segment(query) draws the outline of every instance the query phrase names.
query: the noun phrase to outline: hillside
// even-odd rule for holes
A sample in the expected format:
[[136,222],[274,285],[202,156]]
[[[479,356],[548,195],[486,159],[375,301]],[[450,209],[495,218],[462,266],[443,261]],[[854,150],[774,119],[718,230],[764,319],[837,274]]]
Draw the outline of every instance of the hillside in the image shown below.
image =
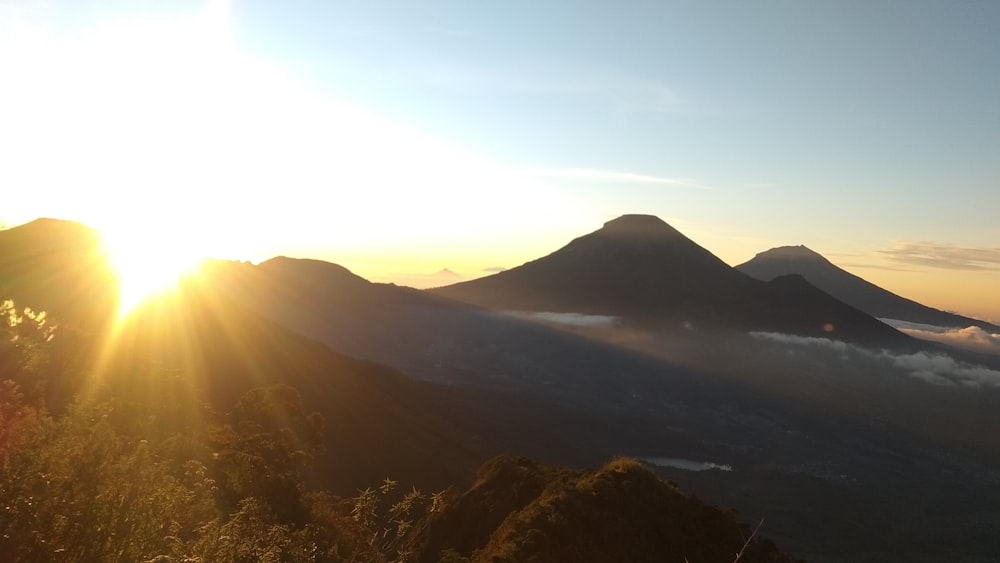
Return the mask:
[[501,457],[482,465],[472,486],[462,492],[453,492],[417,531],[409,547],[416,553],[415,560],[425,563],[441,561],[495,562],[554,561],[660,563],[726,562],[736,560],[748,562],[791,562],[795,559],[778,551],[772,543],[754,534],[750,528],[736,520],[733,514],[709,506],[656,477],[651,471],[633,460],[618,459],[593,472],[581,472],[542,466],[526,458]]
[[813,285],[841,301],[878,318],[892,319],[942,327],[962,328],[975,326],[995,333],[1000,332],[1000,327],[986,322],[932,308],[890,292],[836,266],[820,254],[800,245],[780,247],[759,253],[751,260],[735,267],[736,269],[756,279],[766,282],[781,276],[799,275]]

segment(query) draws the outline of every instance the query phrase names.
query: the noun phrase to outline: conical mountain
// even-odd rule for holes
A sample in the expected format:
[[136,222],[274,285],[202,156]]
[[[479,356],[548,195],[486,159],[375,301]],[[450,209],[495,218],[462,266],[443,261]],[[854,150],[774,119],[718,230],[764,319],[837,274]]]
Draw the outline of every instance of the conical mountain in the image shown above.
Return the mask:
[[660,219],[649,215],[626,215],[605,223],[602,229],[576,239],[550,255],[491,276],[431,290],[436,294],[498,310],[564,312],[613,315],[643,324],[690,322],[720,328],[785,331],[808,335],[827,336],[874,344],[904,343],[906,337],[868,315],[827,296],[804,280],[773,284],[760,282],[734,269]]
[[938,326],[963,328],[973,326],[994,332],[1000,332],[1000,327],[983,321],[931,308],[886,290],[838,267],[821,255],[804,246],[799,245],[774,248],[757,254],[753,259],[735,268],[754,278],[764,281],[791,274],[799,275],[818,288],[844,302],[875,317],[891,319]]
[[637,316],[670,312],[684,313],[687,308],[705,306],[708,300],[724,305],[759,286],[655,216],[645,215],[625,215],[607,223],[599,230],[574,240],[561,249],[547,256],[487,277],[432,290],[437,294],[495,309],[533,311],[554,311]]

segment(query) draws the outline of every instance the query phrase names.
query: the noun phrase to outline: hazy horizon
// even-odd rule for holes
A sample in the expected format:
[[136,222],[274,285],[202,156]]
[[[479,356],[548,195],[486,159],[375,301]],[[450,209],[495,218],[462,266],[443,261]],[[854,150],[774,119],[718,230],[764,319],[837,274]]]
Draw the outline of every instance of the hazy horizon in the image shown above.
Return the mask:
[[996,322],[1000,317],[1000,229],[994,215],[1000,204],[1000,77],[987,71],[1000,57],[1000,5],[887,1],[872,5],[770,3],[752,6],[673,2],[621,6],[610,2],[483,5],[385,2],[284,5],[235,0],[132,5],[106,1],[0,4],[0,72],[8,79],[0,95],[0,182],[9,189],[0,220],[9,227],[43,216],[77,220],[153,253],[260,261],[277,254],[335,261],[367,279],[417,285],[445,267],[468,279],[546,255],[624,212],[655,214],[733,266],[775,246],[804,244],[857,276],[926,305]]

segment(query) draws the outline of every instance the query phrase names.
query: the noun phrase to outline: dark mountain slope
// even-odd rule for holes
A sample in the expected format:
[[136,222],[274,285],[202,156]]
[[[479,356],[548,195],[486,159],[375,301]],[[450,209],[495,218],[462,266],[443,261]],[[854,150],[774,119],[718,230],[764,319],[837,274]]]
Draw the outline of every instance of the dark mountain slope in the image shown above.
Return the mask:
[[597,562],[712,562],[732,560],[747,545],[739,561],[794,561],[778,551],[772,543],[759,537],[747,542],[752,530],[738,523],[732,514],[723,512],[677,490],[634,461],[619,459],[594,472],[583,473],[540,466],[524,458],[503,457],[490,461],[480,469],[475,483],[465,492],[452,496],[420,529],[412,545],[420,562],[442,561],[442,553],[450,549],[452,557],[467,557],[473,562],[560,561]]
[[421,487],[438,487],[467,475],[486,455],[470,447],[469,435],[426,410],[428,404],[441,404],[443,410],[459,408],[470,398],[438,392],[436,387],[412,380],[385,366],[345,357],[269,321],[195,282],[190,282],[174,295],[149,303],[130,317],[106,346],[95,369],[96,382],[106,386],[142,386],[149,371],[174,370],[195,383],[194,395],[206,398],[213,409],[225,413],[248,389],[284,383],[300,391],[307,409],[317,411],[324,417],[326,450],[317,467],[317,480],[324,486],[347,494],[392,474],[406,476]]
[[83,322],[89,324],[106,320],[113,314],[117,296],[114,274],[101,249],[101,239],[96,231],[75,222],[52,219],[39,219],[30,223],[6,230],[0,231],[0,299],[12,299],[21,307],[30,307],[36,310],[44,310],[64,323]]
[[627,215],[606,223],[600,230],[574,240],[565,247],[545,257],[491,276],[431,290],[432,293],[498,310],[565,312],[614,315],[645,325],[692,323],[718,328],[788,332],[812,336],[829,336],[829,324],[836,327],[838,339],[876,345],[908,346],[911,339],[867,315],[821,296],[821,292],[810,292],[783,284],[768,285],[738,272],[655,216]]
[[[886,325],[874,319],[869,315],[845,304],[811,284],[803,277],[796,275],[786,275],[774,279],[767,283],[767,288],[774,297],[772,304],[762,315],[776,320],[775,324],[792,333],[818,335],[818,331],[814,330],[815,319],[825,320],[821,329],[824,336],[834,339],[863,343],[870,346],[880,342],[884,342]],[[810,315],[803,315],[801,311],[809,311]]]
[[[240,303],[294,331],[324,343],[343,353],[386,363],[412,376],[459,386],[544,393],[566,404],[585,402],[588,408],[596,408],[595,397],[600,397],[600,406],[626,411],[643,401],[658,404],[654,397],[670,389],[673,394],[684,395],[702,384],[693,374],[607,344],[407,288],[368,282],[335,265],[312,261],[281,259],[256,265],[214,262],[204,278]],[[313,276],[326,282],[314,283]]]
[[931,308],[883,289],[834,265],[821,255],[803,246],[786,246],[772,249],[758,254],[751,260],[735,267],[740,271],[754,278],[764,281],[769,281],[780,276],[795,274],[800,275],[813,285],[838,299],[872,316],[945,327],[962,328],[976,326],[992,332],[1000,332],[1000,327],[986,322]]

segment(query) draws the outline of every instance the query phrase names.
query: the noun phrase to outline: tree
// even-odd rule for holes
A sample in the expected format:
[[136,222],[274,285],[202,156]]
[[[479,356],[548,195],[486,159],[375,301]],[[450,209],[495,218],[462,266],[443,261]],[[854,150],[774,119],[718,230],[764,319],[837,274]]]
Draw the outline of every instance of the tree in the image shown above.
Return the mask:
[[299,393],[295,389],[285,385],[250,390],[241,398],[227,418],[228,424],[221,428],[214,437],[218,449],[215,456],[216,477],[222,489],[221,499],[231,511],[243,498],[252,497],[260,499],[283,522],[301,522],[305,515],[305,505],[303,499],[305,473],[322,447],[323,418],[317,412],[306,416]]

